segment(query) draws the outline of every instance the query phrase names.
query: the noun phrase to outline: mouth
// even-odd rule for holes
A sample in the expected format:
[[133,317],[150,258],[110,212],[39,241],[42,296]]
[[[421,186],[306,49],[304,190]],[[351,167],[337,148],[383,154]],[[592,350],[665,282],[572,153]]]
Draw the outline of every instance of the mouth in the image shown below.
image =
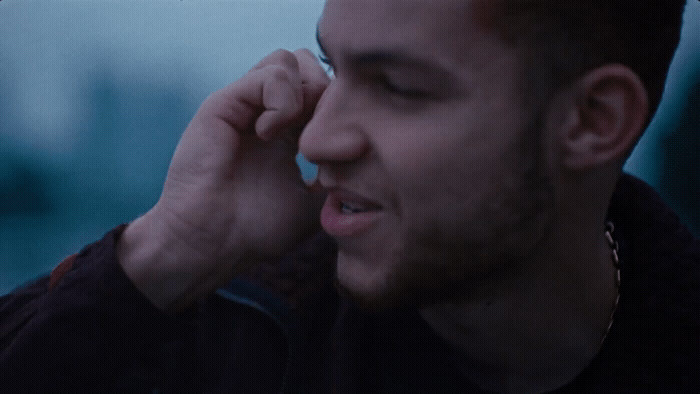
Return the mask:
[[337,196],[336,195],[337,202],[340,206],[340,209],[343,214],[352,214],[375,211],[378,211],[382,209],[381,205],[357,195],[349,192],[342,191],[340,192],[336,192]]
[[383,210],[382,205],[354,193],[348,191],[335,189],[329,192],[325,203],[321,213],[321,223],[324,229],[329,235],[339,237],[345,237],[356,236],[370,229],[379,218]]
[[344,214],[348,214],[359,213],[367,211],[367,209],[351,204],[353,203],[341,202],[341,212]]

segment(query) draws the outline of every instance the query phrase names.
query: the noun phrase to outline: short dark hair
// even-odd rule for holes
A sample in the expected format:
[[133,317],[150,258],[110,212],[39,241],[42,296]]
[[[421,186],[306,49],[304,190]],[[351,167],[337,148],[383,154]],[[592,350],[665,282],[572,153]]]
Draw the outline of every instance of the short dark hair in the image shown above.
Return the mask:
[[663,94],[668,69],[679,42],[685,0],[484,0],[494,17],[489,24],[507,42],[523,50],[526,57],[526,91],[536,94],[551,94],[563,85],[571,82],[593,69],[606,64],[618,63],[629,67],[640,77],[648,92],[651,113],[656,110]]

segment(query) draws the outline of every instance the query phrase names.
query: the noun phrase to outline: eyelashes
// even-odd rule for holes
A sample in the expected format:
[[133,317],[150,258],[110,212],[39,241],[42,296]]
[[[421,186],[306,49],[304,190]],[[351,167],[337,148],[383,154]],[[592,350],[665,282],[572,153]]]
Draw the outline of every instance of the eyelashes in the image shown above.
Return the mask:
[[393,94],[412,99],[419,99],[427,97],[427,93],[426,93],[419,89],[404,87],[399,85],[395,83],[385,74],[381,74],[378,78],[379,82],[384,89],[390,93]]
[[329,58],[322,53],[317,54],[319,61],[325,65],[326,65],[326,73],[330,75],[330,76],[334,75],[334,68]]
[[[393,81],[385,72],[378,71],[369,78],[375,85],[379,87],[385,92],[393,96],[399,96],[403,98],[415,100],[420,99],[427,98],[428,94],[420,89],[405,87]],[[319,61],[325,65],[327,74],[332,77],[335,75],[335,69],[331,61],[322,51],[321,53],[317,54]]]

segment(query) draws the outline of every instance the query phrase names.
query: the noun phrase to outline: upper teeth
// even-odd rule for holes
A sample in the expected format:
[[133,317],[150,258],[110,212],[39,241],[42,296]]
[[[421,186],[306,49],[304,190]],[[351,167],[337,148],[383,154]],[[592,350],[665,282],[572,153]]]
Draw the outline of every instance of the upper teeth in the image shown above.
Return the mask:
[[342,212],[345,213],[356,213],[364,211],[364,209],[358,206],[355,206],[351,204],[344,202],[343,201],[341,208]]

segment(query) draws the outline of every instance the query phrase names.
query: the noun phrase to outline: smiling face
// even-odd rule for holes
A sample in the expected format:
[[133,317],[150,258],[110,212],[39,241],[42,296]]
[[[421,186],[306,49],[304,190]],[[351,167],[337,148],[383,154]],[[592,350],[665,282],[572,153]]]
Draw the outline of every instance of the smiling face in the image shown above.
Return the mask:
[[526,108],[522,95],[521,64],[517,52],[477,26],[479,12],[469,0],[328,0],[319,25],[319,39],[336,75],[317,106],[316,113],[301,135],[300,150],[308,159],[319,164],[319,180],[330,193],[320,218],[326,231],[337,239],[339,246],[337,273],[339,284],[353,296],[370,305],[378,306],[398,302],[427,302],[454,295],[466,297],[500,277],[526,268],[522,262],[542,239],[551,220],[551,187],[540,154],[542,140],[538,112]]

